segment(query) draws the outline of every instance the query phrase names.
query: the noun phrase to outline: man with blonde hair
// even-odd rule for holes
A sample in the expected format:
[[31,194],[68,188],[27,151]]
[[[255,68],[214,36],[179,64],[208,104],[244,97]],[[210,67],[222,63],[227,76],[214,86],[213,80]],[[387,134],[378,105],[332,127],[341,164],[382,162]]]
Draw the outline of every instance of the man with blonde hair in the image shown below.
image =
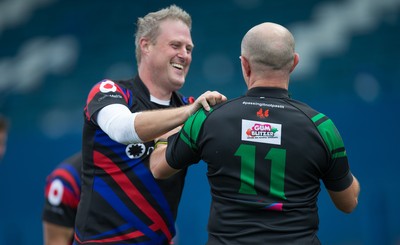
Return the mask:
[[84,122],[82,152],[83,163],[81,199],[78,208],[75,225],[74,244],[149,244],[170,244],[175,234],[175,221],[185,179],[186,171],[167,180],[155,181],[148,168],[149,157],[157,143],[154,139],[180,125],[192,114],[202,106],[209,110],[211,106],[227,98],[217,92],[206,92],[195,101],[177,92],[184,84],[191,63],[193,44],[191,37],[191,16],[176,5],[171,6],[138,19],[135,43],[138,68],[138,75],[133,79],[125,81],[114,81],[106,79],[96,84],[89,93],[84,112]]

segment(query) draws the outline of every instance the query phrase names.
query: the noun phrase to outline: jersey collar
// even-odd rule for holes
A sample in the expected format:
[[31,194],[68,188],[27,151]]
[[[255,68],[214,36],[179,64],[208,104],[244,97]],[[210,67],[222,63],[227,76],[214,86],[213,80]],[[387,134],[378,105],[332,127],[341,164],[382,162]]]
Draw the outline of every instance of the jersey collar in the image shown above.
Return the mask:
[[139,90],[140,91],[136,91],[136,96],[144,98],[144,100],[153,102],[153,103],[158,105],[162,107],[174,107],[184,105],[184,103],[181,98],[181,97],[177,91],[172,92],[172,95],[168,105],[167,105],[163,103],[157,103],[159,102],[153,100],[148,89],[138,74],[137,74],[134,79],[135,88]]
[[255,87],[253,88],[252,88],[246,92],[246,96],[253,97],[260,97],[279,98],[290,98],[288,90],[280,88],[268,87]]

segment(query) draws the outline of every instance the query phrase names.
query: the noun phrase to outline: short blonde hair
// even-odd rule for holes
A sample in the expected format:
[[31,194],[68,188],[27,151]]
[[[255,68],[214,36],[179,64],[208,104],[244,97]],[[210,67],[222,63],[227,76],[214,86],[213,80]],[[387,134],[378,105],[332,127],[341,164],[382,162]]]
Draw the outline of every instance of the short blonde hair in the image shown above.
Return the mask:
[[162,9],[156,12],[149,12],[146,16],[138,18],[137,23],[137,30],[135,34],[135,46],[136,60],[138,65],[141,60],[141,51],[140,47],[139,42],[142,37],[146,37],[153,43],[155,43],[157,38],[159,34],[160,23],[168,19],[176,20],[180,20],[188,26],[189,30],[191,30],[192,20],[190,15],[185,11],[179,7],[175,5],[170,6]]

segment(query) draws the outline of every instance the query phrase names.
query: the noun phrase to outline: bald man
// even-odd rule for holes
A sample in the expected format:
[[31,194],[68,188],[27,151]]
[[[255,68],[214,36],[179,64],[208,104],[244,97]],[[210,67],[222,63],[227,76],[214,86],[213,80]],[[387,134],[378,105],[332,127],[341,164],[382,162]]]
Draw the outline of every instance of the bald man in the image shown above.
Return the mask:
[[321,179],[337,208],[345,213],[351,213],[358,203],[359,183],[351,172],[343,141],[337,129],[331,119],[303,103],[290,98],[288,91],[290,74],[299,62],[299,56],[295,51],[295,42],[291,33],[283,26],[273,23],[262,23],[250,29],[245,35],[241,44],[241,66],[244,80],[249,90],[245,95],[214,107],[210,111],[200,110],[186,121],[181,131],[168,138],[168,143],[157,146],[151,157],[150,163],[151,171],[156,178],[165,178],[192,164],[204,160],[208,166],[208,176],[212,198],[208,227],[209,236],[207,245],[222,244],[320,244],[317,234],[319,221],[317,203]]

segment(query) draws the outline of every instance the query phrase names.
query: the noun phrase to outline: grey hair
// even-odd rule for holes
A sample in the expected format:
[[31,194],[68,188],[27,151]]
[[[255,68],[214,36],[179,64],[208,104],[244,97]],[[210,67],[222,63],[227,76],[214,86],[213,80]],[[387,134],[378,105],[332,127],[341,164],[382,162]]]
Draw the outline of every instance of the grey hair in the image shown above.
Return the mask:
[[185,11],[179,7],[173,4],[156,12],[151,12],[147,14],[147,15],[143,17],[139,17],[137,21],[137,30],[135,34],[135,46],[136,60],[138,65],[141,60],[141,51],[139,43],[140,39],[144,37],[148,38],[152,43],[155,43],[157,38],[159,34],[160,29],[159,27],[162,22],[168,19],[176,20],[180,20],[188,26],[189,30],[191,30],[192,22],[191,16]]
[[250,63],[263,70],[266,66],[274,70],[281,70],[290,69],[295,53],[295,43],[293,35],[285,28],[277,24],[269,23],[265,23],[254,27],[248,31],[242,40],[241,47],[241,53],[248,59]]

